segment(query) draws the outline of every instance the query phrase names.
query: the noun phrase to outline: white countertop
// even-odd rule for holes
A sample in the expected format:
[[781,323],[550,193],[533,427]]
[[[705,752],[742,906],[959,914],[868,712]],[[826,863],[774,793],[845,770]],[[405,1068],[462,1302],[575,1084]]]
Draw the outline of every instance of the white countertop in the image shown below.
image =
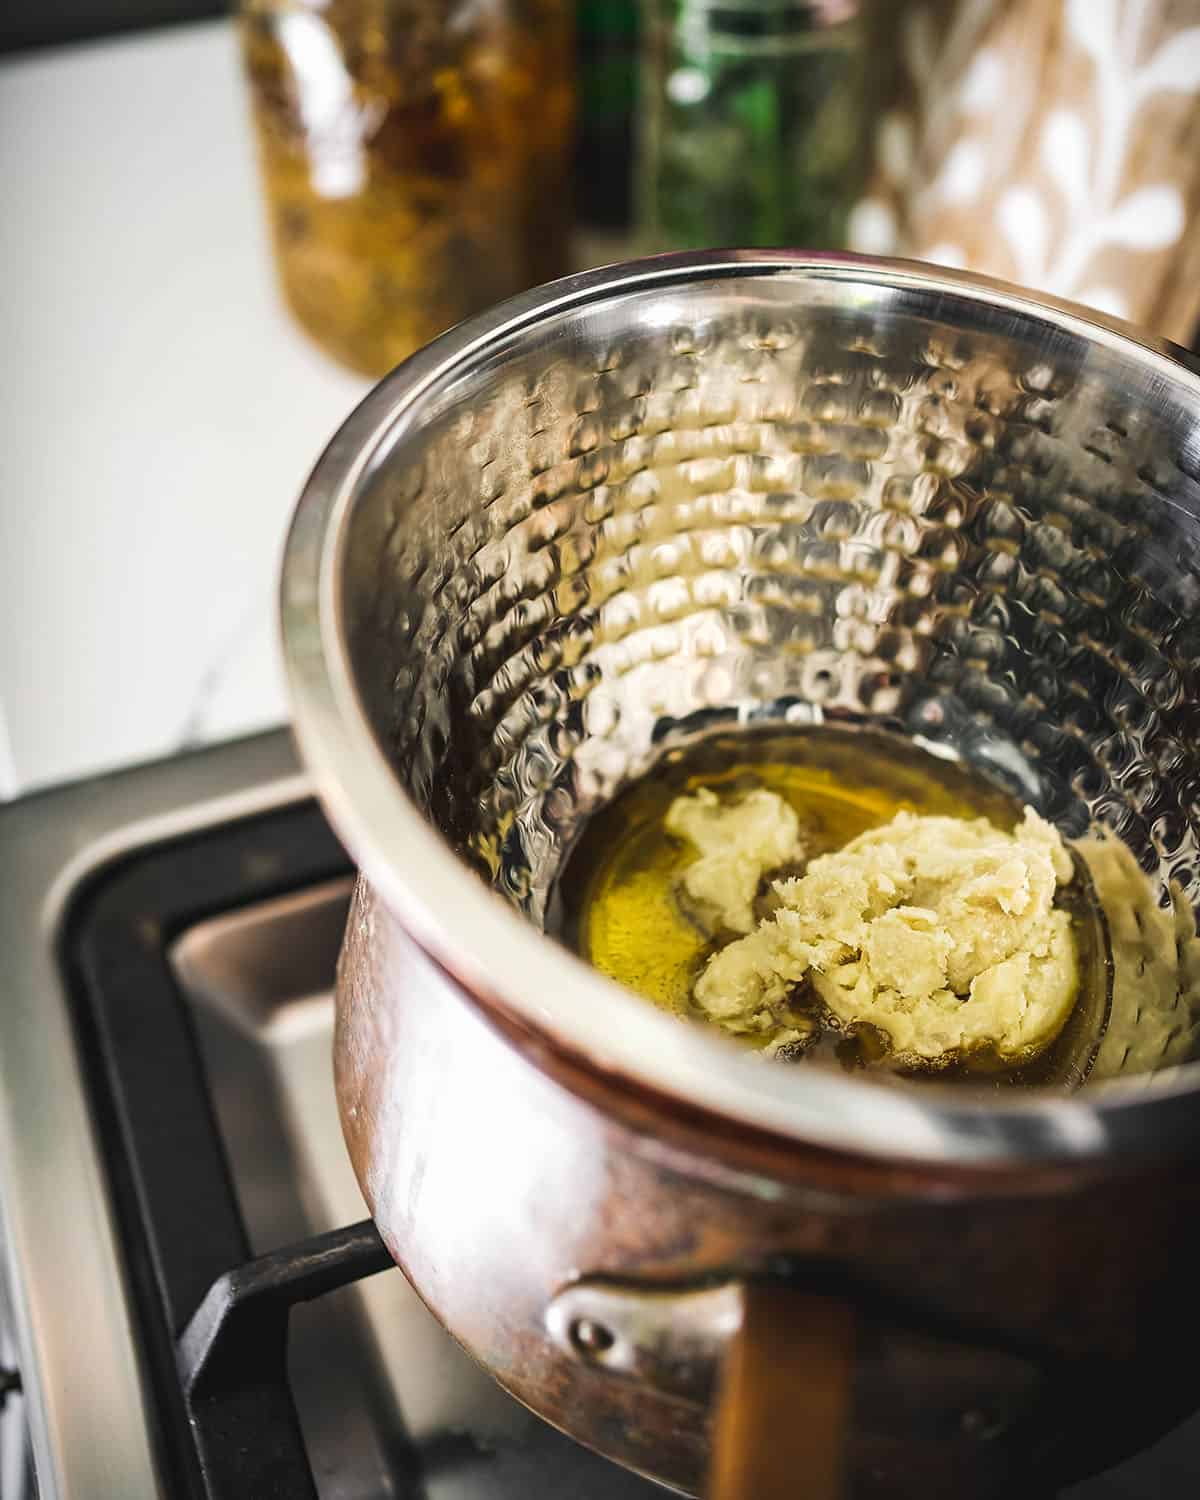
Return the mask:
[[312,462],[368,384],[331,363],[289,320],[276,291],[235,38],[229,23],[219,21],[0,62],[0,340],[5,374],[0,412],[0,796],[282,721],[285,713],[275,642],[276,566],[289,512]]

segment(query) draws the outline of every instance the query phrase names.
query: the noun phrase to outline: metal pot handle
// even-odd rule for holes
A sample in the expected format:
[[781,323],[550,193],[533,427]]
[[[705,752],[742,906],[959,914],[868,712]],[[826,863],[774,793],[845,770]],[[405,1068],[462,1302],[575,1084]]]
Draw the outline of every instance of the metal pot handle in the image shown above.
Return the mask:
[[713,1412],[713,1449],[706,1500],[840,1500],[850,1426],[856,1318],[849,1301],[807,1289],[794,1279],[742,1279],[674,1288],[588,1277],[559,1291],[547,1311],[547,1331],[563,1352],[599,1371],[636,1382],[657,1393]]
[[712,1455],[706,1498],[712,1500],[837,1500],[845,1494],[845,1461],[850,1422],[854,1363],[855,1315],[849,1303],[787,1283],[748,1281],[735,1286],[742,1306],[740,1324],[726,1349],[718,1385],[712,1432]]
[[996,1346],[994,1334],[953,1329],[935,1322],[926,1308],[892,1306],[830,1265],[779,1262],[762,1279],[740,1270],[672,1285],[596,1275],[574,1281],[554,1294],[546,1312],[547,1333],[560,1351],[600,1375],[631,1382],[656,1398],[679,1403],[710,1419],[711,1455],[707,1500],[837,1500],[849,1486],[851,1448],[867,1443],[881,1463],[910,1478],[917,1458],[923,1493],[958,1493],[972,1487],[963,1476],[984,1476],[987,1494],[1026,1493],[1032,1481],[1027,1468],[1055,1369],[1031,1351]]

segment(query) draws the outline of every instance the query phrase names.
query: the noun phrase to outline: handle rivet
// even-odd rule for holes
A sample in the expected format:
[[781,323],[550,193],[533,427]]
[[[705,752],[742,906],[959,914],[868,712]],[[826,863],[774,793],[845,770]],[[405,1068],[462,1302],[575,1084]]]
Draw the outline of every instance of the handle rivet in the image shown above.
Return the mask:
[[609,1328],[588,1317],[582,1317],[575,1320],[570,1326],[569,1335],[572,1343],[581,1354],[591,1357],[600,1356],[612,1348],[615,1342],[615,1336]]

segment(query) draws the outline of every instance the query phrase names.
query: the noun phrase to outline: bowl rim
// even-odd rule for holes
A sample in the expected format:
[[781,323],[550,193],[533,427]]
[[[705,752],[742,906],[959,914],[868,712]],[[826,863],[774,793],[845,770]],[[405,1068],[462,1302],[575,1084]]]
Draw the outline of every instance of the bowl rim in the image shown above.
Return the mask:
[[1032,318],[1151,366],[1166,383],[1182,385],[1200,413],[1200,364],[1184,351],[1110,316],[973,273],[844,253],[737,249],[667,254],[575,274],[513,298],[449,330],[386,376],[348,417],[321,455],[303,489],[286,539],[279,592],[283,658],[297,741],[320,800],[369,884],[400,925],[480,1007],[512,1020],[593,1073],[669,1107],[674,1103],[788,1142],[897,1162],[935,1163],[946,1167],[1000,1167],[1190,1150],[1200,1142],[1200,1109],[1194,1108],[1200,1062],[1097,1085],[1074,1095],[992,1093],[934,1084],[906,1090],[867,1076],[768,1067],[699,1027],[681,1025],[541,934],[465,866],[405,794],[375,737],[352,676],[342,619],[341,567],[359,486],[420,421],[423,402],[499,342],[615,294],[662,291],[701,280],[774,276],[872,284],[874,288],[967,298],[1010,316]]

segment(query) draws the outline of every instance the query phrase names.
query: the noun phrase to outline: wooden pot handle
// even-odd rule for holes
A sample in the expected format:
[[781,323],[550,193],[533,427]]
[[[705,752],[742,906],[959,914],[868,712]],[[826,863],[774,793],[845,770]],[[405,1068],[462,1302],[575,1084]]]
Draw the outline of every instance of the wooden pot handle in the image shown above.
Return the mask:
[[725,1356],[715,1409],[711,1465],[705,1500],[842,1500],[845,1492],[845,1458],[850,1426],[854,1352],[854,1314],[849,1304],[784,1282],[746,1282],[742,1288],[743,1314],[741,1325]]

